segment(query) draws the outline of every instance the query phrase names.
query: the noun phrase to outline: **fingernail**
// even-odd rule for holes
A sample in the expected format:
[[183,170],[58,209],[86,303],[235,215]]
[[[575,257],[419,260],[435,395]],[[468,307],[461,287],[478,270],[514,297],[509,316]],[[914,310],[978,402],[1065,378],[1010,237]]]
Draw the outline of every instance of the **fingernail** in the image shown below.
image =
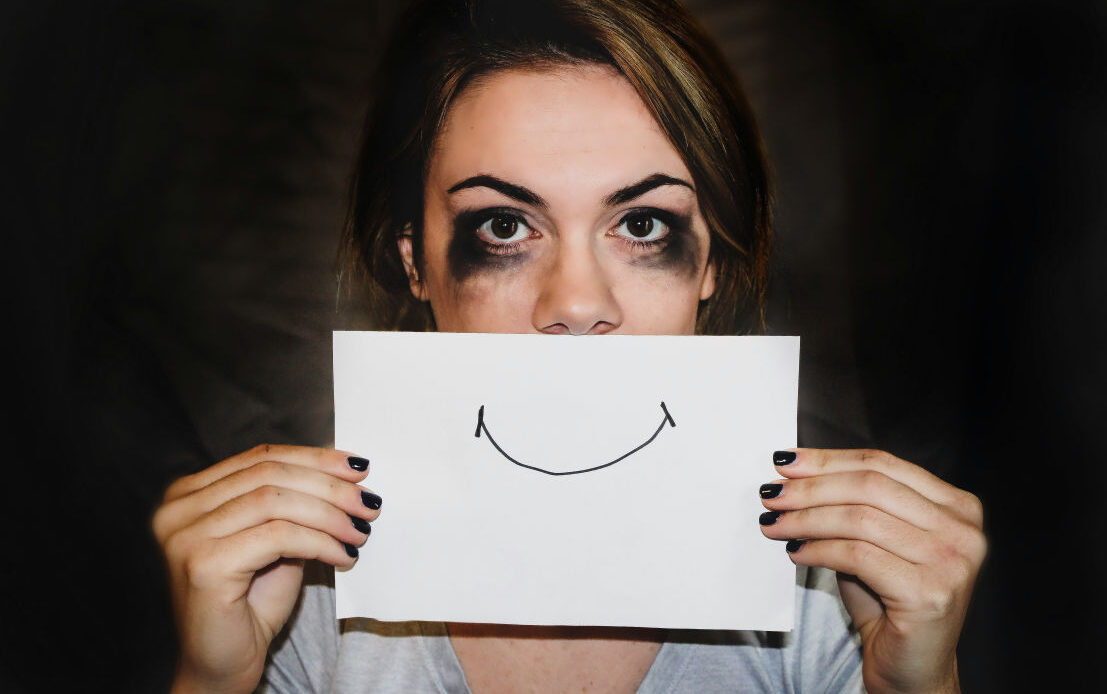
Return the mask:
[[380,509],[383,501],[379,495],[366,491],[361,492],[362,503],[367,507],[374,510]]
[[759,517],[759,523],[763,526],[769,526],[775,523],[781,514],[781,511],[766,511],[768,512],[761,513]]
[[791,554],[796,552],[805,544],[806,540],[801,540],[791,539],[786,544],[786,551]]
[[344,548],[348,556],[355,559],[359,556],[359,552],[357,548],[352,545],[347,543],[343,543]]
[[778,497],[781,493],[783,489],[783,484],[777,483],[761,484],[759,491],[760,497],[763,499],[770,499]]
[[353,469],[360,472],[367,470],[370,462],[369,460],[361,457],[353,456],[349,456],[347,459],[349,466]]
[[778,466],[787,465],[795,461],[797,456],[795,452],[789,451],[775,451],[773,454],[773,463]]
[[366,534],[371,533],[372,527],[369,521],[358,517],[350,516],[353,526],[360,532]]

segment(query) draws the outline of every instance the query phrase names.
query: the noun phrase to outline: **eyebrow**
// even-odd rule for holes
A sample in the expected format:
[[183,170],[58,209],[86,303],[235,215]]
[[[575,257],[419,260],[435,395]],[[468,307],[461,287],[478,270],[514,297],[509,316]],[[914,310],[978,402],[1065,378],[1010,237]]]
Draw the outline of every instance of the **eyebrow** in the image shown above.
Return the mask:
[[535,193],[524,187],[513,184],[491,175],[483,174],[468,178],[456,184],[447,190],[448,195],[463,189],[477,187],[486,187],[497,191],[517,201],[544,209],[548,207],[547,202]]
[[687,187],[694,193],[695,189],[692,184],[681,179],[659,173],[655,173],[631,185],[616,191],[604,199],[604,204],[609,207],[625,203],[635,199],[656,188],[667,185],[679,185]]
[[[519,202],[545,209],[549,206],[542,197],[525,187],[510,183],[492,175],[482,174],[467,178],[449,188],[446,193],[451,194],[467,188],[486,187],[499,192]],[[654,173],[637,182],[613,192],[603,200],[604,205],[609,207],[625,203],[635,199],[656,188],[667,185],[681,185],[695,192],[694,186],[687,181],[660,173]]]

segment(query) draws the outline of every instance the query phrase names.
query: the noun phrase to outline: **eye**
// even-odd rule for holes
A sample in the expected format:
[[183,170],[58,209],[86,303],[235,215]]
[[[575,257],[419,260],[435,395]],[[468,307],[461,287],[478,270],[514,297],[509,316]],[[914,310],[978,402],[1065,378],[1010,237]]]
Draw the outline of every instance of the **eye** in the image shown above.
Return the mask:
[[655,215],[643,211],[628,213],[616,228],[614,234],[632,242],[641,243],[649,243],[659,241],[667,237],[671,232],[671,226]]
[[497,213],[490,216],[476,228],[476,233],[479,238],[488,243],[496,245],[505,245],[521,241],[530,237],[532,230],[517,216],[504,213]]

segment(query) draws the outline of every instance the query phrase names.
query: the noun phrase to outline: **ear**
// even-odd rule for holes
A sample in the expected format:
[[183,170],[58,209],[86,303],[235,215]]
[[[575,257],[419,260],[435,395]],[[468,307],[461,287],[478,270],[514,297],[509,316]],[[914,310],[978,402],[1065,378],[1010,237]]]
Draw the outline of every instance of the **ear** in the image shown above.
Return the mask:
[[713,295],[715,288],[716,266],[715,262],[709,258],[701,284],[699,296],[699,301],[706,301]]
[[404,267],[404,271],[408,278],[410,291],[415,298],[420,301],[428,301],[425,284],[419,273],[418,269],[415,263],[412,239],[412,231],[410,225],[405,227],[398,240],[398,247]]

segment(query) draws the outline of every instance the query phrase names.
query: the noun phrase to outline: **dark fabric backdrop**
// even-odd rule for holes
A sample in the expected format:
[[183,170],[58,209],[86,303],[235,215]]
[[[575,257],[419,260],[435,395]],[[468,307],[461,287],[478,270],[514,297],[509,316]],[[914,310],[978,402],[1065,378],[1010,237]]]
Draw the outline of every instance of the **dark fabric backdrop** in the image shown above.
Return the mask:
[[[146,526],[167,481],[260,442],[323,443],[331,439],[330,330],[372,327],[336,282],[334,253],[368,74],[396,5],[388,2],[20,1],[0,7],[0,129],[7,357],[4,447],[0,690],[158,692],[172,670],[174,645],[160,562]],[[802,433],[808,446],[878,445],[916,462],[983,497],[991,547],[960,649],[967,692],[1085,690],[1104,645],[1104,457],[1099,446],[1105,369],[1107,176],[1107,7],[1101,2],[819,2],[689,1],[722,43],[744,78],[759,113],[779,180],[779,224],[771,332],[803,335],[802,403],[814,423]]]

